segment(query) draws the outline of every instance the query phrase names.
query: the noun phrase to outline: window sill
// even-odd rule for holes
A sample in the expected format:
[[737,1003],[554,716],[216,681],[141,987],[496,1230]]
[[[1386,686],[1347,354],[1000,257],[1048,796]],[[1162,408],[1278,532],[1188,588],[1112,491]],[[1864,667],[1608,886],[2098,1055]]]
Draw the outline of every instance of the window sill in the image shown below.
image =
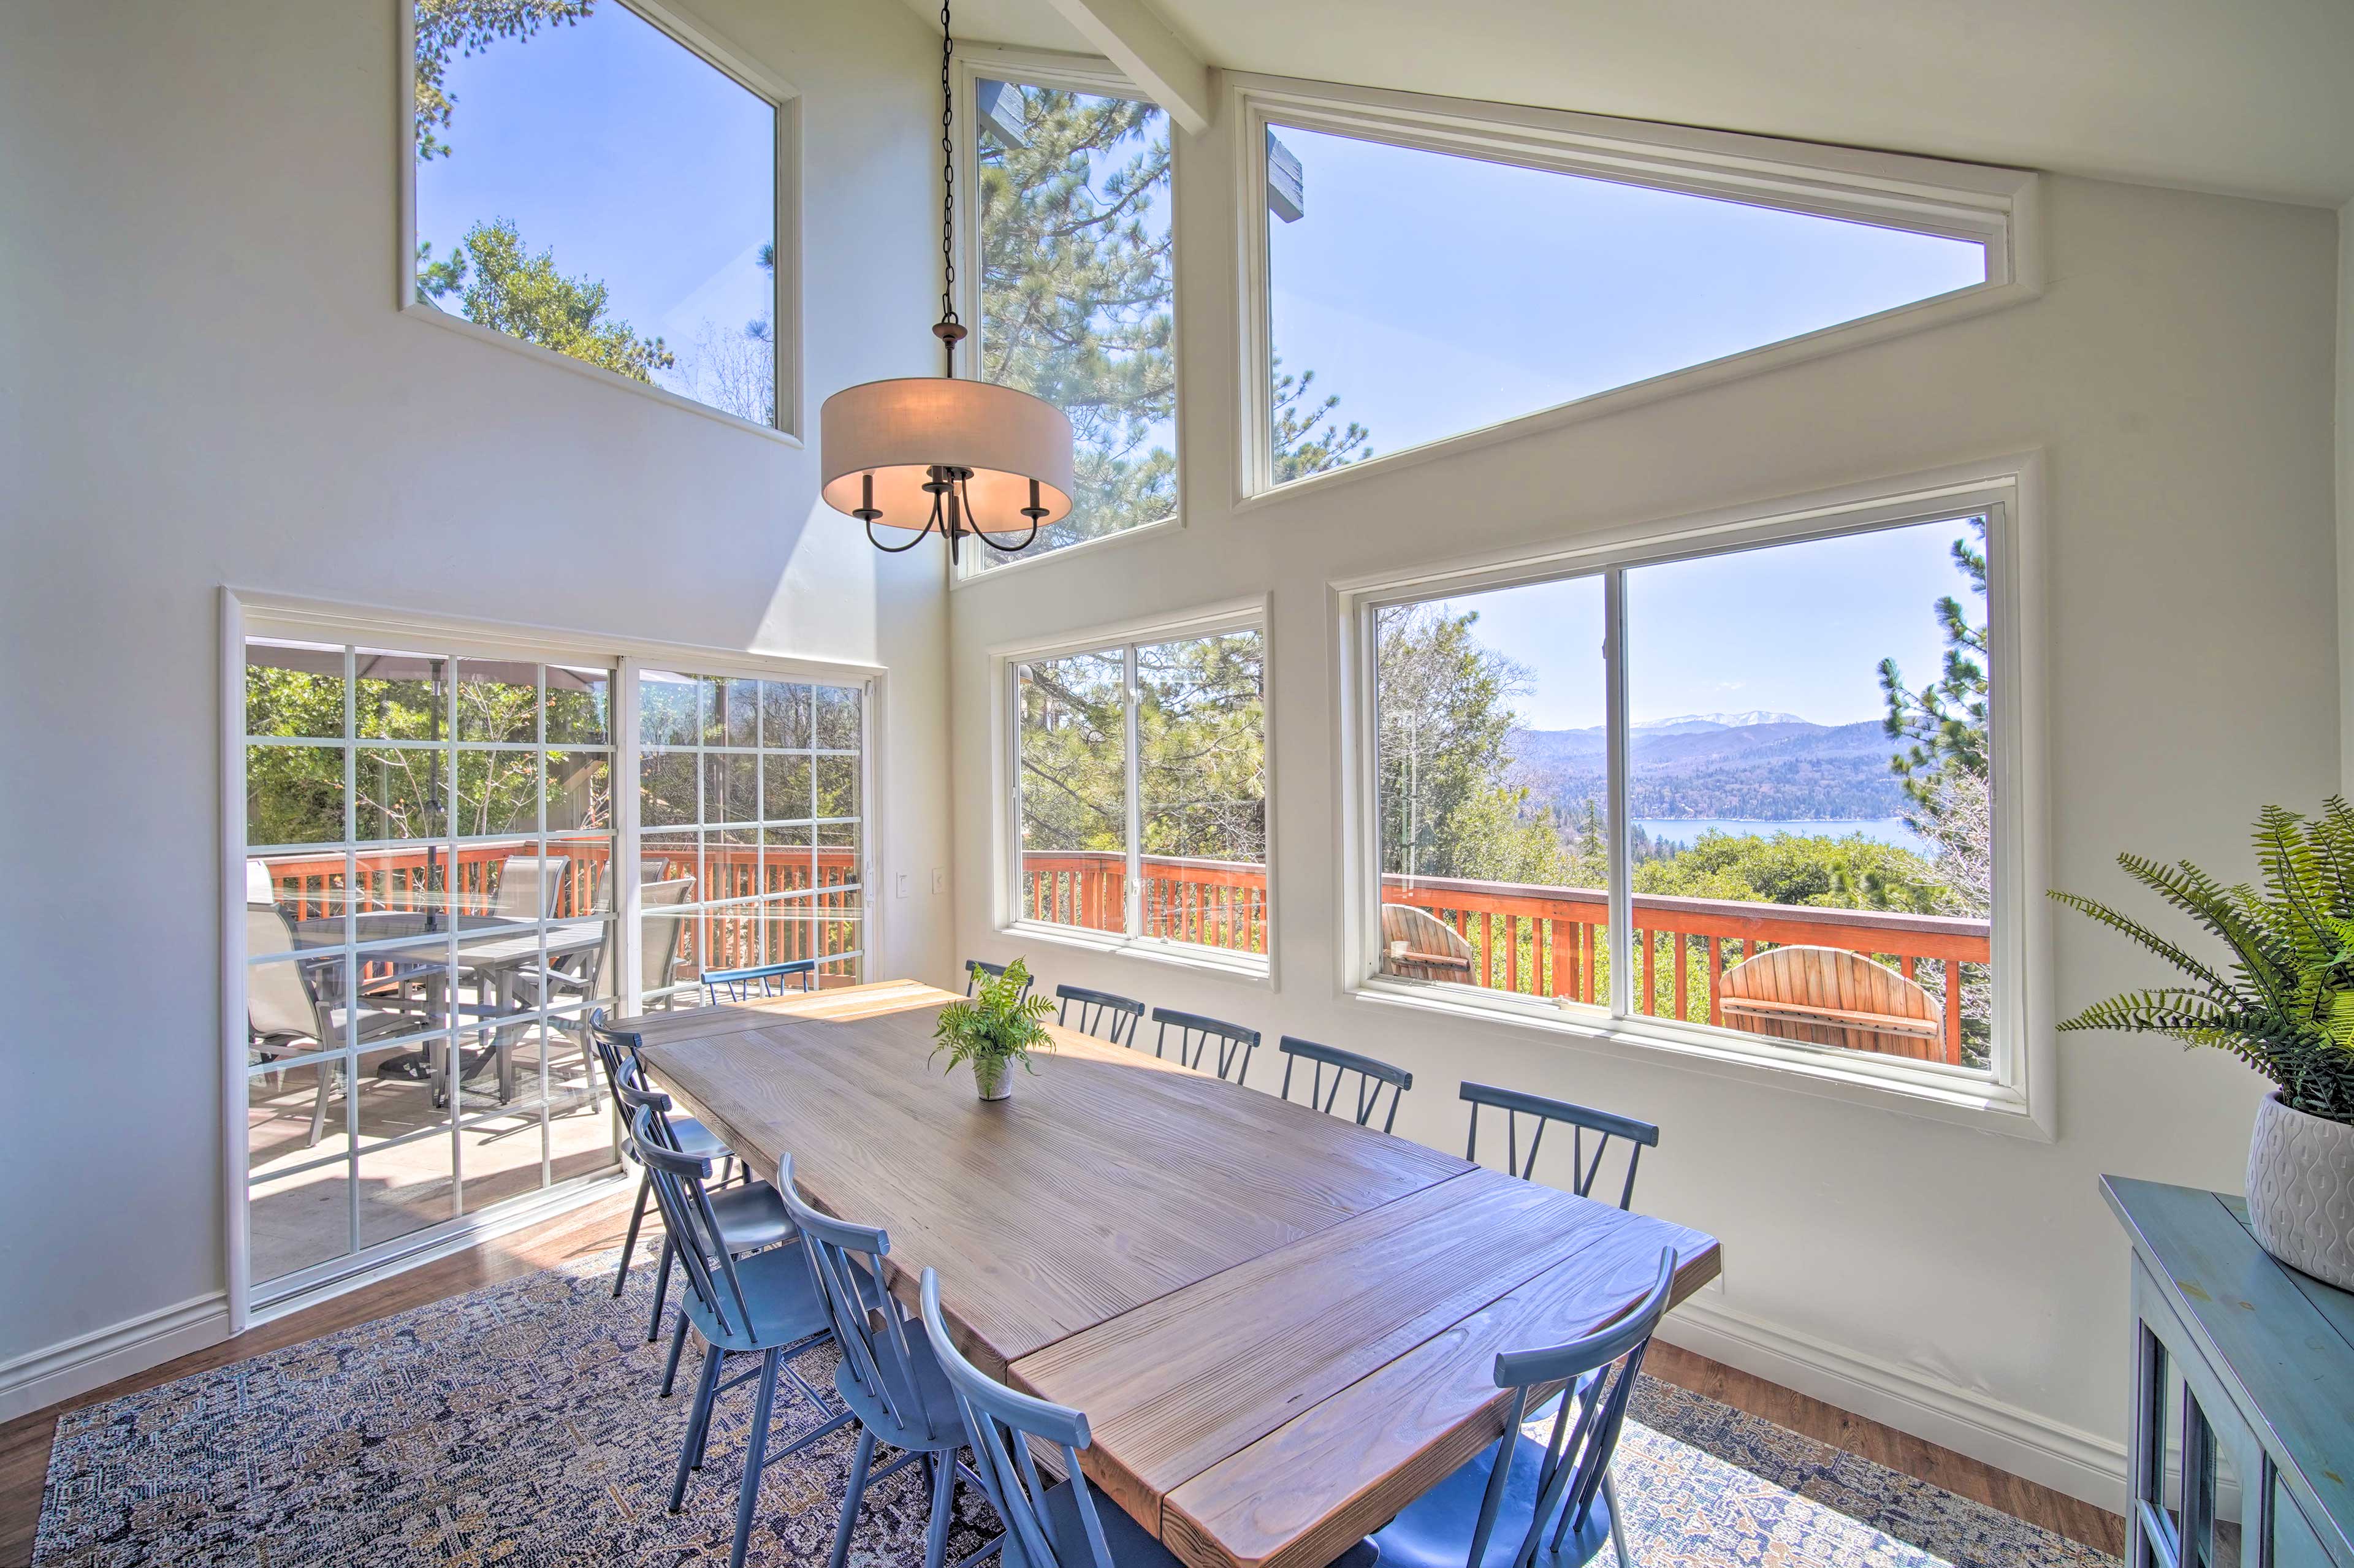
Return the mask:
[[1658,1054],[1666,1065],[1768,1088],[1814,1096],[2041,1142],[2055,1140],[2046,1107],[2034,1105],[2020,1088],[1940,1065],[1859,1057],[1856,1054],[1777,1042],[1734,1043],[1705,1029],[1649,1018],[1614,1019],[1597,1010],[1568,1010],[1549,1000],[1458,997],[1445,990],[1372,976],[1349,987],[1354,999],[1375,1005],[1413,1008],[1458,1020],[1536,1031],[1574,1047],[1618,1054],[1628,1048]]
[[1131,938],[1029,921],[1016,921],[998,926],[999,935],[1013,940],[1035,940],[1108,956],[1130,958],[1211,973],[1260,985],[1272,985],[1272,965],[1267,956],[1237,954],[1225,950],[1144,938]]
[[1182,511],[1161,519],[1082,541],[1037,555],[1020,553],[1002,564],[986,568],[961,567],[951,573],[950,588],[959,589],[980,583],[998,580],[1011,574],[1071,557],[1093,547],[1126,543],[1184,527]]
[[401,308],[402,317],[422,321],[470,338],[516,352],[626,393],[646,398],[798,450],[805,446],[801,438],[787,430],[763,425],[649,382],[642,382],[601,366],[467,319],[430,304],[412,302]]

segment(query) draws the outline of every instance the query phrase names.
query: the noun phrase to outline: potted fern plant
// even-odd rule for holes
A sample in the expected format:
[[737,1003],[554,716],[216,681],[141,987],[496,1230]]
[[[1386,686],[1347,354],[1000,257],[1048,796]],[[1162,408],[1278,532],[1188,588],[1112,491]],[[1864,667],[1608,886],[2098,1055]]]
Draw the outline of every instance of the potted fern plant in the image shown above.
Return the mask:
[[1050,1040],[1042,1021],[1052,1006],[1045,998],[1026,995],[1031,978],[1023,960],[1015,959],[998,976],[985,979],[971,1000],[952,1001],[942,1008],[935,1033],[935,1057],[947,1053],[949,1069],[970,1063],[981,1101],[1006,1100],[1012,1094],[1012,1068],[1015,1062],[1029,1069],[1031,1049]]
[[2269,1253],[2288,1265],[2343,1288],[2354,1289],[2354,807],[2333,796],[2316,821],[2274,806],[2265,807],[2253,834],[2262,885],[2224,885],[2186,860],[2168,866],[2129,853],[2117,858],[2126,872],[2225,944],[2231,959],[2220,969],[2105,904],[2062,892],[2052,896],[2133,940],[2173,967],[2190,982],[2135,991],[2095,1003],[2058,1028],[2153,1033],[2231,1051],[2276,1086],[2260,1107],[2251,1143],[2246,1186],[2251,1230]]

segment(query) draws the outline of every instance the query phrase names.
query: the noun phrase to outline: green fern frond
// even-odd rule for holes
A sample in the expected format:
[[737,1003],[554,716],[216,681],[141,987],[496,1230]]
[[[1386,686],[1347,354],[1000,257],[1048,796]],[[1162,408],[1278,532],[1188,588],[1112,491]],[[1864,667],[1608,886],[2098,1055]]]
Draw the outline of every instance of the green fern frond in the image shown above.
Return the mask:
[[2129,938],[2186,973],[2207,983],[2214,992],[2227,996],[2235,994],[2230,982],[2214,969],[2129,916],[2100,901],[2054,889],[2049,896]]

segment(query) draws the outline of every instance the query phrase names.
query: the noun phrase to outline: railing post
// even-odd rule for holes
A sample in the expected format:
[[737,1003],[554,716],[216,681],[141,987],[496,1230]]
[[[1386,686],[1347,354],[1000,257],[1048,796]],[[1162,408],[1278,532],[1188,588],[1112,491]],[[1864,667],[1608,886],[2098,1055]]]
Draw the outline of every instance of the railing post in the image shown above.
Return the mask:
[[1946,992],[1945,1004],[1945,1059],[1947,1064],[1959,1065],[1962,1059],[1962,1018],[1961,1014],[1962,976],[1962,961],[1956,957],[1945,960]]
[[1687,969],[1690,939],[1682,931],[1670,933],[1675,948],[1673,1008],[1670,1015],[1679,1021],[1687,1020],[1689,1013],[1688,972]]
[[1706,954],[1707,975],[1706,981],[1707,1022],[1712,1025],[1722,1025],[1718,981],[1722,972],[1720,938],[1712,936],[1707,938]]

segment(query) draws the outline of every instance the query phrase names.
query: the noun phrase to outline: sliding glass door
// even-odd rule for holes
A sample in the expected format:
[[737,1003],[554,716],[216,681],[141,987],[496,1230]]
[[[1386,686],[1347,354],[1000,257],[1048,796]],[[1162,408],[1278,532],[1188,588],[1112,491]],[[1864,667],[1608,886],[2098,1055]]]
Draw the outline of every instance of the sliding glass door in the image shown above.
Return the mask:
[[[246,641],[243,687],[245,1125],[249,1277],[257,1304],[292,1295],[426,1244],[487,1212],[615,1169],[620,1132],[586,1033],[589,1011],[699,1004],[703,969],[818,959],[822,984],[862,977],[865,841],[865,691],[858,686],[626,669],[619,660],[557,660],[408,638],[398,647],[257,635]],[[618,924],[628,877],[636,879],[639,941],[627,943]],[[625,832],[615,796],[618,779],[637,781],[639,822]],[[640,717],[626,732],[618,699],[627,681]]]

